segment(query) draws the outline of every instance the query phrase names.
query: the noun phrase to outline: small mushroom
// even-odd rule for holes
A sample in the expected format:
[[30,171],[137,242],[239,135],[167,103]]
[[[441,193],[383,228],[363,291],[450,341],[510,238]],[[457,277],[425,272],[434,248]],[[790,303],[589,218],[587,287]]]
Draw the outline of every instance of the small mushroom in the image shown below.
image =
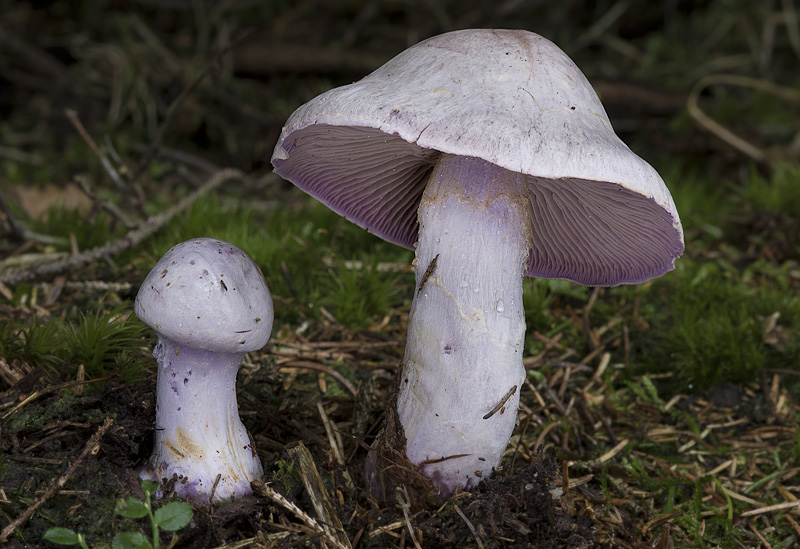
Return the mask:
[[236,392],[236,377],[239,366],[246,353],[262,348],[270,337],[273,320],[273,305],[267,284],[257,265],[238,247],[218,239],[198,238],[176,245],[163,256],[143,282],[135,302],[135,314],[158,333],[158,342],[153,353],[158,365],[155,444],[150,460],[139,473],[140,477],[164,483],[175,477],[174,492],[186,499],[204,503],[219,501],[251,494],[250,482],[261,477],[263,470],[247,430],[239,419]]
[[655,170],[631,151],[615,134],[595,91],[575,64],[553,43],[527,30],[461,30],[430,38],[404,51],[361,81],[328,91],[296,110],[286,123],[271,160],[276,172],[342,215],[388,241],[416,250],[415,266],[416,282],[395,409],[402,433],[388,438],[403,444],[406,457],[446,495],[460,488],[471,489],[497,467],[515,426],[519,397],[526,374],[522,362],[525,327],[522,293],[522,276],[565,279],[586,285],[609,286],[642,282],[671,270],[684,249],[681,223],[670,193]]

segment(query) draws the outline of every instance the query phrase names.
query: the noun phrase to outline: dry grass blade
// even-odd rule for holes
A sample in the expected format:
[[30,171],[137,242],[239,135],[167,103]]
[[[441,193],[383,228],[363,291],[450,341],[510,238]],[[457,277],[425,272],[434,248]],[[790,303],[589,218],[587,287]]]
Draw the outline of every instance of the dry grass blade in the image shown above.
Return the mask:
[[353,397],[357,397],[357,391],[350,381],[340,373],[334,369],[324,365],[307,361],[293,360],[289,362],[283,363],[282,366],[286,368],[295,368],[306,369],[321,372],[331,376],[343,386]]
[[348,489],[352,490],[354,488],[354,484],[352,478],[346,468],[346,464],[341,446],[341,438],[338,439],[331,421],[321,402],[317,402],[317,408],[323,423],[328,440],[337,462],[343,469],[343,473]]
[[322,527],[328,536],[335,537],[342,546],[350,548],[351,543],[343,531],[342,524],[336,512],[335,506],[331,500],[311,455],[304,443],[300,442],[287,450],[287,454],[296,465],[305,488],[319,519],[323,523]]
[[292,513],[305,524],[304,525],[316,533],[321,535],[325,540],[337,549],[350,549],[350,546],[342,543],[314,519],[306,513],[295,504],[288,500],[282,495],[264,483],[258,487],[257,491],[280,505]]
[[399,486],[395,488],[396,496],[398,502],[397,507],[402,510],[404,517],[406,526],[412,541],[416,549],[423,549],[416,538],[409,514],[409,510],[411,506],[407,490],[405,486]]
[[610,460],[616,455],[627,445],[629,441],[627,439],[623,439],[615,446],[610,450],[598,458],[597,461],[599,463],[604,463]]
[[740,516],[745,517],[752,516],[760,514],[769,513],[776,511],[783,511],[800,507],[800,501],[792,501],[773,505],[762,507],[758,509],[749,510],[749,511],[742,512]]
[[483,544],[475,528],[466,516],[461,510],[457,504],[454,504],[454,509],[466,524],[469,529],[473,535],[479,548],[479,549],[483,549]]

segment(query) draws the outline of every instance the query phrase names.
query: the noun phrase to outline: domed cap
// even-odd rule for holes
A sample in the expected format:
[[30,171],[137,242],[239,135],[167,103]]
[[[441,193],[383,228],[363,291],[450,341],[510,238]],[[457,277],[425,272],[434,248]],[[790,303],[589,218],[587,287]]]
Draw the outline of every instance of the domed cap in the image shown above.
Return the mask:
[[139,290],[135,304],[135,314],[159,334],[181,345],[217,352],[248,352],[262,348],[269,339],[273,321],[273,307],[270,293],[263,275],[253,260],[239,248],[222,240],[207,238],[197,238],[176,245],[163,256],[148,275]]
[[286,123],[272,158],[276,172],[345,217],[386,240],[411,248],[417,240],[417,209],[431,169],[442,153],[476,157],[512,171],[528,175],[533,237],[526,275],[550,278],[562,278],[593,286],[641,282],[671,270],[683,249],[683,231],[672,197],[656,171],[618,139],[594,90],[576,65],[552,42],[527,30],[460,30],[431,38],[406,50],[361,81],[326,92],[296,110]]

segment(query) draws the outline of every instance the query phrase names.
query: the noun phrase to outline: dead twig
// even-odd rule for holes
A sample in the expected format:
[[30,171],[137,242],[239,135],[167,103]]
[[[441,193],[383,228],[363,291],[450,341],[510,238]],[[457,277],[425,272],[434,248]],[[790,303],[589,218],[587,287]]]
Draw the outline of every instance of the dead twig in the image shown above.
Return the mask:
[[[211,174],[221,169],[218,165],[204,158],[179,149],[166,147],[161,147],[158,152],[158,157],[168,159],[202,172],[205,174]],[[147,154],[149,150],[148,145],[137,143],[130,146],[131,150],[139,154]]]
[[65,114],[69,120],[100,161],[102,166],[113,182],[118,189],[123,192],[127,191],[127,185],[122,179],[119,173],[109,160],[103,151],[102,151],[83,125],[76,111],[72,109],[66,109]]
[[14,284],[41,276],[50,275],[85,265],[102,258],[119,254],[136,245],[152,235],[177,215],[185,210],[198,199],[231,179],[244,178],[242,173],[234,169],[222,169],[210,177],[204,185],[169,209],[148,219],[143,226],[130,232],[123,237],[107,244],[82,253],[30,269],[0,276],[0,282],[8,284]]
[[703,90],[714,85],[725,85],[749,88],[769,94],[788,102],[800,103],[800,93],[793,89],[780,86],[768,81],[739,75],[723,74],[714,74],[705,77],[698,81],[690,92],[687,102],[687,108],[690,115],[705,129],[735,149],[758,162],[770,163],[774,158],[764,149],[747,141],[707,115],[699,106],[699,97]]
[[74,180],[82,190],[93,203],[98,204],[121,222],[128,229],[133,229],[136,225],[122,210],[121,208],[111,201],[101,199],[90,187],[88,182],[84,176],[76,176]]
[[89,380],[68,382],[53,386],[34,392],[3,415],[0,417],[0,421],[5,421],[29,403],[44,395],[60,390],[72,387],[81,386],[86,384],[107,381],[117,377],[118,374],[114,374],[106,377]]
[[296,505],[288,500],[282,495],[265,484],[259,483],[255,488],[256,492],[269,498],[291,512],[304,523],[304,525],[314,532],[321,535],[325,540],[337,549],[349,549],[349,547],[341,542],[315,520]]
[[59,490],[63,488],[68,480],[86,458],[91,454],[95,454],[98,449],[98,445],[100,440],[112,426],[114,422],[113,418],[107,417],[102,425],[90,439],[79,456],[73,463],[39,499],[29,507],[16,519],[4,528],[0,534],[0,543],[5,542],[14,531],[21,526],[32,516],[34,512],[56,494]]
[[490,418],[504,407],[506,403],[515,393],[517,389],[517,385],[514,385],[504,396],[496,406],[481,419],[485,420]]

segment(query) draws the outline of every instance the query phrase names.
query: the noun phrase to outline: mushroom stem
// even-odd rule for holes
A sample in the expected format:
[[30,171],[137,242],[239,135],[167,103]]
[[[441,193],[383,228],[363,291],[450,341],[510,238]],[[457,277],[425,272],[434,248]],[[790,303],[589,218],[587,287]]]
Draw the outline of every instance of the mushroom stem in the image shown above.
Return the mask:
[[409,317],[408,334],[397,402],[398,416],[405,432],[407,458],[447,496],[458,488],[469,489],[488,476],[499,463],[515,426],[519,396],[525,373],[522,361],[525,327],[522,293],[523,270],[529,255],[531,237],[530,206],[525,175],[505,170],[479,158],[442,155],[429,178],[418,212],[420,229],[415,261],[416,289]]
[[263,473],[261,463],[251,443],[247,430],[239,419],[236,392],[236,377],[239,365],[246,353],[229,353],[200,350],[188,347],[161,336],[153,354],[158,363],[156,425],[154,450],[149,462],[139,473],[140,478],[162,482],[177,475],[174,491],[184,498],[210,504],[212,489],[214,502],[251,494],[250,481],[259,478]]

